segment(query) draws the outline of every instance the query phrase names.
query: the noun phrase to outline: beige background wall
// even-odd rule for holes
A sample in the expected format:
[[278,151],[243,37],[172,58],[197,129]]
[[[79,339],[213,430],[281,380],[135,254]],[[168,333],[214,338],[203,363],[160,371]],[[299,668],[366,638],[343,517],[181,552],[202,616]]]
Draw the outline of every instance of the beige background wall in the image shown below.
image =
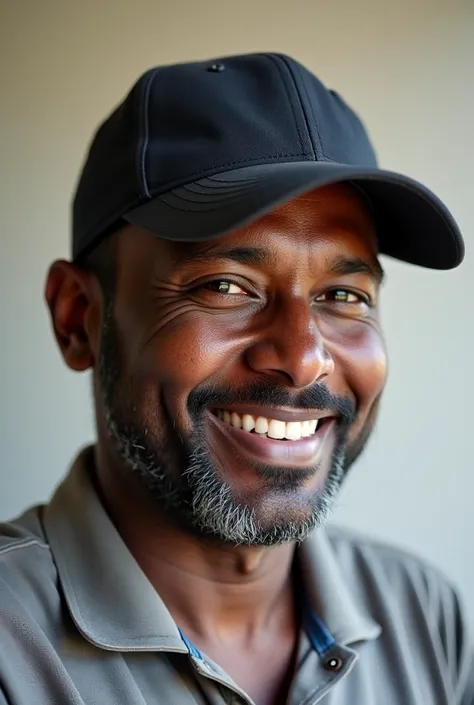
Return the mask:
[[474,356],[474,211],[474,0],[326,0],[233,0],[169,0],[0,0],[1,141],[0,236],[0,449],[0,517],[8,517],[32,502],[45,499],[68,465],[77,448],[93,437],[89,378],[66,371],[53,342],[42,300],[43,277],[51,259],[68,254],[69,198],[86,145],[96,125],[123,95],[140,72],[155,64],[257,50],[275,50],[295,55],[345,96],[364,117],[385,166],[411,173],[439,192],[457,216],[465,232],[469,252],[464,266],[456,273],[435,273],[387,262],[389,275],[383,300],[386,333],[391,353],[391,376],[378,429],[368,451],[351,474],[337,513],[338,520],[413,549],[438,564],[462,587],[474,617],[474,508],[474,377],[472,371]]

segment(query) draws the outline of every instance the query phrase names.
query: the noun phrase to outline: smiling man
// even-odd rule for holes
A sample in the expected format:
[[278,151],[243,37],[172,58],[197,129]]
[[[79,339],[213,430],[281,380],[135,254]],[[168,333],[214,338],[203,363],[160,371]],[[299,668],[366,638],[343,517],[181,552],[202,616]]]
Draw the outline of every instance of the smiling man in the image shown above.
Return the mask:
[[143,76],[95,135],[74,196],[72,262],[56,261],[49,272],[45,291],[55,335],[66,364],[75,371],[92,370],[98,442],[81,453],[47,505],[33,508],[0,529],[0,703],[11,705],[191,705],[315,705],[467,705],[474,702],[469,642],[457,595],[438,571],[403,552],[324,525],[347,473],[371,434],[387,374],[387,359],[379,317],[382,253],[426,268],[450,269],[462,262],[463,244],[457,226],[443,204],[422,185],[404,176],[380,170],[361,122],[343,100],[295,61],[282,55],[260,54],[154,69]]

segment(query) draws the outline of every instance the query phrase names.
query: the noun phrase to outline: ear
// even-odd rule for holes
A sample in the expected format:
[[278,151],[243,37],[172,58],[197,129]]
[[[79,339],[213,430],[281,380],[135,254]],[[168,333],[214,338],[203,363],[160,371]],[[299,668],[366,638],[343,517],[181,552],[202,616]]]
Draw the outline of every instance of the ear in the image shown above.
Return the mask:
[[48,273],[45,290],[45,298],[50,311],[55,336],[66,364],[75,371],[82,371],[94,367],[98,359],[102,326],[103,306],[103,298],[100,286],[93,275],[70,262],[59,260],[52,264]]

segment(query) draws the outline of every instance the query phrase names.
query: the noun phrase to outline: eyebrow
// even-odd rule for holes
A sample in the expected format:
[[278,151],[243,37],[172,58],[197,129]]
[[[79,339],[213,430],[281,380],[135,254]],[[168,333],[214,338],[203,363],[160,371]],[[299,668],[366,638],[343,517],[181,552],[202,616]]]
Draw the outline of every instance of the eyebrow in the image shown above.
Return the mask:
[[380,263],[377,259],[370,261],[360,258],[342,257],[338,257],[330,263],[330,272],[337,275],[342,275],[365,274],[374,279],[379,285],[382,284],[385,279],[385,273]]
[[271,267],[276,265],[276,259],[273,253],[264,248],[254,247],[245,247],[223,248],[211,247],[199,252],[193,252],[188,261],[191,262],[209,262],[216,259],[230,260],[242,265],[265,266]]

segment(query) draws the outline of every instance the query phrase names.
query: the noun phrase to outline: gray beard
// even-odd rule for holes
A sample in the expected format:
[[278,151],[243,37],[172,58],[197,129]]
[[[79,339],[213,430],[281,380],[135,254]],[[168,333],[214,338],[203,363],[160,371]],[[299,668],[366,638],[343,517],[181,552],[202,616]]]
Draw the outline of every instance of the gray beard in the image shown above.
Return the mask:
[[[315,529],[324,525],[330,514],[346,473],[344,465],[344,454],[341,449],[335,452],[331,469],[323,489],[315,494],[310,509],[306,508],[303,519],[281,519],[266,527],[259,522],[254,508],[237,501],[230,485],[221,479],[203,443],[195,443],[186,458],[179,482],[174,480],[169,466],[174,461],[164,448],[161,452],[149,447],[147,436],[118,423],[109,407],[104,414],[108,433],[126,469],[132,473],[171,520],[195,535],[234,545],[275,545],[287,542],[302,542]],[[296,475],[305,473],[296,469],[288,472]]]

